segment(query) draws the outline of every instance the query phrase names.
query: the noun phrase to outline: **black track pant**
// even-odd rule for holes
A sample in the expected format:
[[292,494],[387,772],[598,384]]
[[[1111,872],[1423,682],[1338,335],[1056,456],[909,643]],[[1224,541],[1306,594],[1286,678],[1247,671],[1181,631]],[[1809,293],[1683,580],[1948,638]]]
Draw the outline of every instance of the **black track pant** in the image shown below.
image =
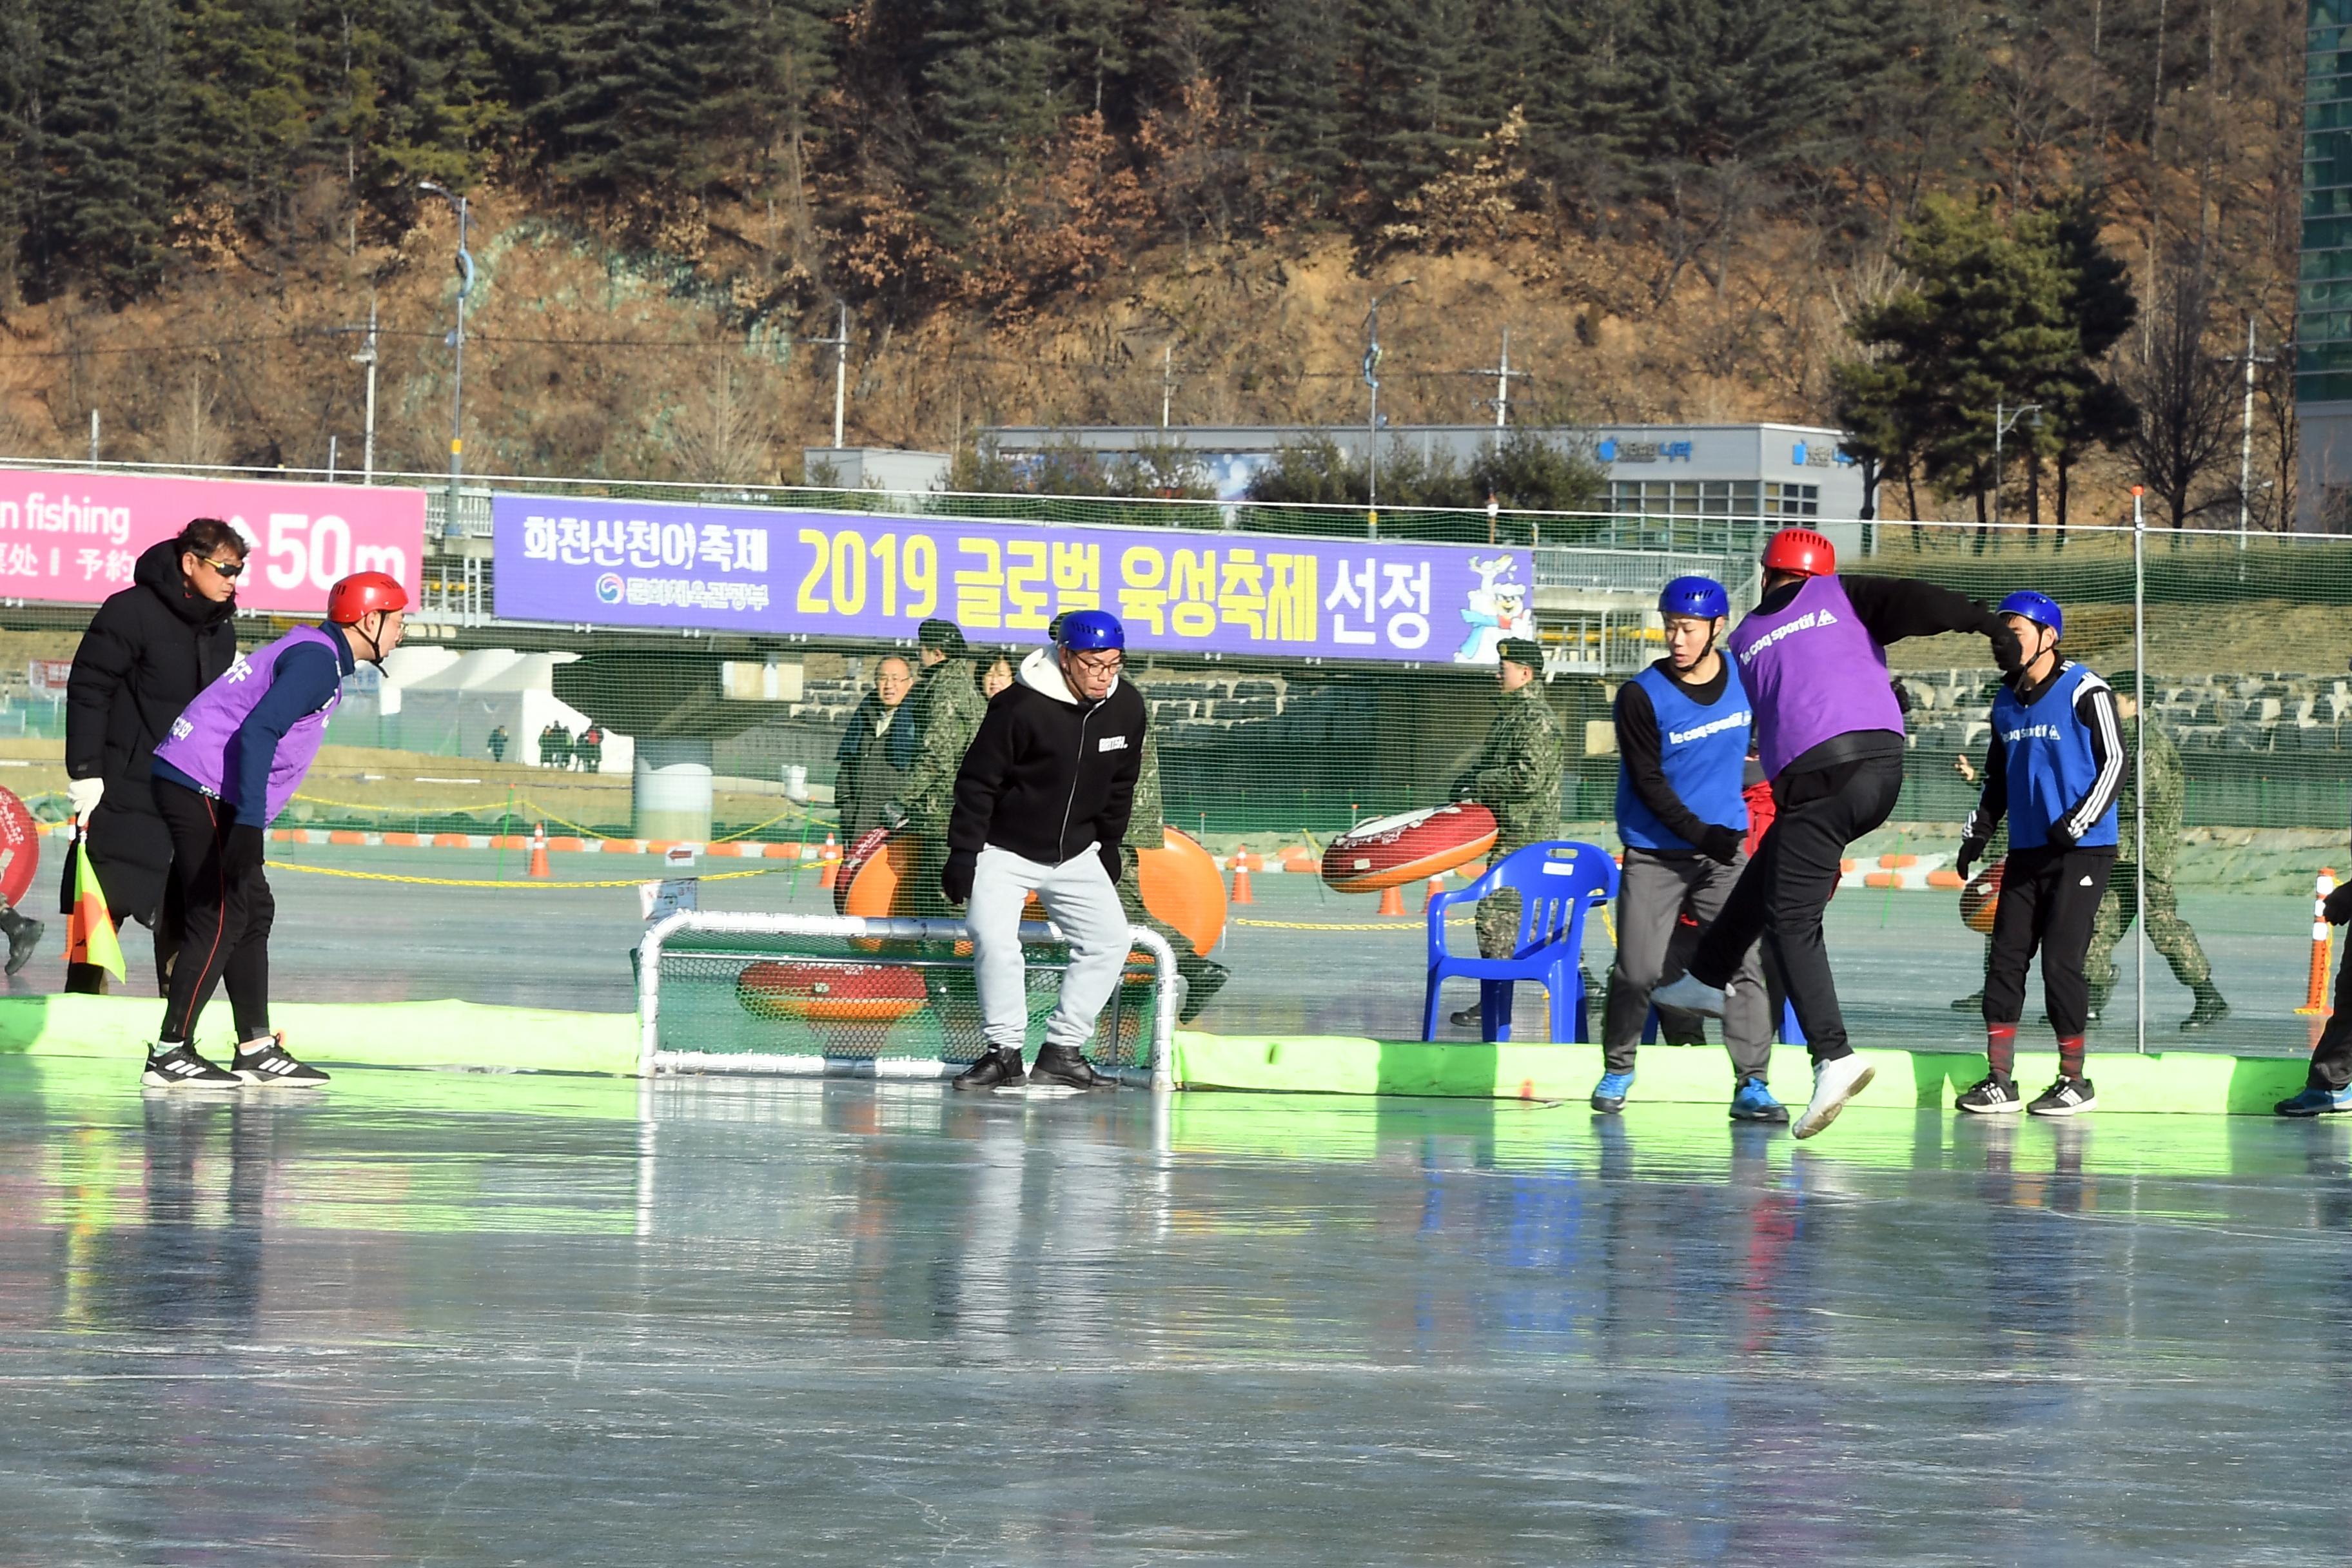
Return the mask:
[[2116,861],[2114,847],[2095,848],[2012,848],[2006,858],[1990,944],[1983,998],[1983,1017],[1989,1025],[2017,1023],[2021,1016],[2028,968],[2037,950],[2041,956],[2045,1004],[2054,1035],[2063,1039],[2083,1035],[2087,1026],[2090,993],[2084,968],[2096,916]]
[[274,898],[259,864],[236,872],[227,866],[225,852],[233,814],[215,799],[159,777],[154,783],[154,795],[173,843],[173,876],[179,890],[184,923],[182,944],[173,967],[160,1040],[167,1046],[188,1040],[196,1019],[216,986],[226,981],[240,1044],[269,1035],[268,943],[274,920]]
[[1689,972],[1705,983],[1720,987],[1738,972],[1742,957],[1760,935],[1783,978],[1812,1057],[1818,1062],[1851,1055],[1823,935],[1822,914],[1838,882],[1843,851],[1852,842],[1882,824],[1895,808],[1902,783],[1902,756],[1894,753],[1864,757],[1801,773],[1784,773],[1773,782],[1778,812],[1719,915],[1702,936]]
[[2308,1072],[2308,1083],[2335,1091],[2352,1085],[2352,939],[2337,943],[2343,952],[2332,994],[2332,1010],[2315,1047]]

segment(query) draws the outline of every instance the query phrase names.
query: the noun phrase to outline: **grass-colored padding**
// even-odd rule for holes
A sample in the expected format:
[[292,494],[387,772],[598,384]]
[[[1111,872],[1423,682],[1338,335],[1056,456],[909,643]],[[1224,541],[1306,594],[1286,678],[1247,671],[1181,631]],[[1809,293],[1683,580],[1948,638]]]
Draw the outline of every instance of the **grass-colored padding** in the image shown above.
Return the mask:
[[[271,1023],[287,1033],[289,1048],[307,1061],[377,1066],[628,1074],[636,1068],[639,1037],[634,1015],[567,1012],[442,1001],[275,1005]],[[0,998],[0,1054],[110,1058],[134,1064],[142,1058],[160,1023],[162,1004],[154,997],[60,995]],[[226,1004],[215,1001],[198,1029],[198,1047],[224,1062],[232,1046]]]
[[[1391,1042],[1343,1037],[1238,1037],[1180,1032],[1177,1041],[1177,1077],[1188,1087],[1249,1090],[1567,1101],[1584,1100],[1603,1068],[1597,1045]],[[2236,1058],[2212,1053],[2131,1054],[2095,1053],[2088,1064],[2102,1113],[2263,1114],[2303,1085],[2306,1066],[2301,1058]],[[1878,1068],[1866,1102],[1892,1107],[1946,1105],[1988,1069],[1982,1054],[1876,1050],[1861,1053]],[[1639,1055],[1633,1101],[1727,1103],[1733,1086],[1729,1062],[1721,1048],[1650,1046]],[[1801,1102],[1811,1083],[1809,1060],[1802,1049],[1782,1047],[1774,1051],[1771,1079],[1782,1100]],[[2056,1076],[2055,1054],[2020,1053],[2017,1081],[2035,1093]]]

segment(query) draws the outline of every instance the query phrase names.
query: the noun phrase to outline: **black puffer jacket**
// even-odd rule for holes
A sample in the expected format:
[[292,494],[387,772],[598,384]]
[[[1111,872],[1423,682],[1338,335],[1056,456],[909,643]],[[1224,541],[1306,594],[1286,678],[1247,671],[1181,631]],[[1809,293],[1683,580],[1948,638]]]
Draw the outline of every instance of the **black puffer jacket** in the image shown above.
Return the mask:
[[957,778],[950,839],[951,851],[973,853],[992,845],[1040,863],[1058,866],[1095,843],[1113,882],[1120,878],[1119,848],[1128,827],[1149,713],[1136,688],[1123,678],[1099,703],[1082,700],[1064,681],[1052,649],[1039,649],[1024,659],[1013,685],[993,697]]
[[97,611],[75,655],[68,687],[65,758],[69,777],[102,777],[106,791],[88,829],[88,849],[113,913],[153,925],[172,859],[170,842],[150,793],[152,753],[173,722],[201,690],[227,669],[236,656],[234,600],[215,605],[188,589],[181,574],[177,544],[168,540],[147,548],[135,564],[132,585],[109,597]]

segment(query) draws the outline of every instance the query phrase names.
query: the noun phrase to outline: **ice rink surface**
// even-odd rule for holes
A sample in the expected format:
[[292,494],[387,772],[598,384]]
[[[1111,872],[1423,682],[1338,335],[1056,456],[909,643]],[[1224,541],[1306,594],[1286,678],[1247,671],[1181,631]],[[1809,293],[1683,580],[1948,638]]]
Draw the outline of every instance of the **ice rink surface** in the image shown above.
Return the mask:
[[2352,1127],[2143,1116],[2054,1126],[1859,1107],[1806,1147],[1700,1107],[1641,1107],[1608,1121],[1572,1106],[1203,1095],[964,1100],[935,1087],[346,1072],[324,1093],[144,1098],[108,1063],[0,1058],[0,1562],[33,1563],[2324,1563],[2352,1552],[2352,1510],[2322,1459],[2352,1435]]

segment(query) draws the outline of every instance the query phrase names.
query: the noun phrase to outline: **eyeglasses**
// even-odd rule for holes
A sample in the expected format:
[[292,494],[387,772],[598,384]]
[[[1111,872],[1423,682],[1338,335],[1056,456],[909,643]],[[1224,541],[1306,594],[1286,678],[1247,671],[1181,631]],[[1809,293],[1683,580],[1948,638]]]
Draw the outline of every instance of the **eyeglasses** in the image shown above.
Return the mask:
[[206,558],[200,557],[204,563],[226,579],[233,580],[240,576],[246,569],[246,563],[241,561],[223,563]]
[[1091,673],[1117,673],[1123,668],[1123,655],[1116,651],[1101,655],[1076,654],[1072,656],[1074,663],[1080,668]]

